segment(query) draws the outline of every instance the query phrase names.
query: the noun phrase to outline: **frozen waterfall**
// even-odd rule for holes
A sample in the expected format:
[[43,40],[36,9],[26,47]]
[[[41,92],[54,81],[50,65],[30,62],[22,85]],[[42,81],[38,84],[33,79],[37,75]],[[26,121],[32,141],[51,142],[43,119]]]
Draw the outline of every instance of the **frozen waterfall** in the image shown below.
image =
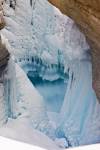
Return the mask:
[[0,107],[1,108],[0,111],[1,111],[0,115],[1,119],[0,124],[7,122],[7,121],[9,117],[14,118],[16,115],[16,104],[17,102],[16,97],[17,99],[16,94],[16,79],[14,62],[13,61],[11,57],[8,63],[8,65],[3,72],[1,77],[0,78],[1,82],[0,83],[0,98],[1,102]]
[[[56,133],[59,138],[64,137],[68,140],[71,146],[75,146],[88,143],[94,143],[99,141],[100,137],[99,125],[100,113],[100,108],[95,117],[93,117],[94,112],[97,105],[98,104],[99,105],[94,92],[92,88],[92,79],[91,75],[92,75],[91,69],[91,65],[90,61],[83,60],[81,61],[74,61],[71,68],[69,78],[68,85],[65,98],[64,101],[61,111],[60,116],[60,121],[57,128]],[[92,124],[92,123],[95,119],[95,124]],[[73,80],[72,77],[72,72],[73,74]],[[89,133],[89,135],[86,134]],[[94,132],[95,129],[95,134]],[[83,136],[86,135],[88,136]]]
[[[86,144],[91,144],[95,143],[100,142],[100,105],[97,100],[96,96],[92,88],[92,69],[91,62],[90,49],[83,34],[80,32],[74,22],[69,18],[61,14],[61,12],[56,8],[49,4],[47,0],[35,0],[31,1],[25,0],[17,0],[17,4],[13,7],[9,7],[9,0],[5,4],[5,17],[7,25],[5,29],[2,32],[8,39],[11,45],[12,52],[10,51],[11,55],[14,55],[14,62],[11,58],[8,65],[8,68],[4,82],[5,86],[0,82],[0,97],[2,97],[5,90],[4,99],[0,99],[2,102],[0,108],[3,107],[4,109],[0,110],[1,113],[0,120],[4,119],[5,114],[8,114],[5,120],[9,117],[17,119],[21,116],[23,119],[24,117],[28,118],[32,128],[40,131],[47,135],[53,140],[58,143],[63,143],[60,147],[68,147],[81,145]],[[35,86],[33,82],[33,85],[28,78],[28,76],[32,77],[35,80],[38,75],[43,81],[45,80],[51,82],[58,81],[56,80],[61,79],[65,82],[67,82],[64,98],[60,104],[59,111],[54,111],[55,106],[56,107],[55,103],[50,103],[51,107],[49,113],[48,109],[47,104],[43,96]],[[64,89],[58,88],[59,95]],[[6,113],[6,107],[2,106],[9,106]],[[53,94],[53,90],[50,94]]]

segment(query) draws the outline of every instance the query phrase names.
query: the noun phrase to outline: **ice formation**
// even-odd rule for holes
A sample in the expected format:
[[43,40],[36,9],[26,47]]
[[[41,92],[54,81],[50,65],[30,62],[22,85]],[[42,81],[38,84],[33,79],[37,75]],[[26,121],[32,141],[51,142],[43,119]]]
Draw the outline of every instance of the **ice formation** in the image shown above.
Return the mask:
[[[33,128],[37,129],[47,135],[51,138],[61,147],[68,147],[81,145],[86,144],[90,144],[100,142],[100,106],[98,102],[94,92],[92,88],[92,75],[91,58],[89,52],[89,47],[86,41],[84,36],[78,29],[74,23],[71,19],[61,14],[59,10],[55,8],[47,2],[47,0],[36,0],[31,1],[25,0],[17,0],[16,3],[13,3],[14,7],[9,7],[9,0],[7,0],[5,4],[5,17],[7,24],[6,28],[2,32],[8,39],[11,46],[10,52],[13,57],[14,54],[14,59],[10,59],[8,66],[7,78],[5,84],[6,90],[0,83],[0,97],[3,97],[2,93],[5,89],[5,97],[9,107],[7,117],[15,118],[16,120],[21,116],[23,117],[24,115],[28,117]],[[67,86],[65,95],[63,103],[60,112],[58,113],[51,112],[51,114],[47,114],[46,106],[45,102],[43,98],[34,86],[28,79],[27,74],[34,76],[35,72],[44,80],[54,81],[60,78],[67,79]],[[4,109],[2,113],[4,116]],[[10,91],[8,90],[10,87]]]
[[[7,123],[7,121],[9,117],[13,117],[16,110],[15,106],[16,107],[15,101],[16,103],[16,86],[15,71],[14,61],[10,58],[9,57],[9,52],[6,53],[8,53],[8,57],[6,54],[7,57],[5,58],[8,59],[8,66],[3,69],[1,68],[3,67],[0,68],[2,73],[0,75],[0,95],[1,93],[0,97],[1,103],[0,108],[1,108],[0,110],[1,112],[0,115],[1,113],[0,118],[1,118],[0,125],[4,124],[6,121]],[[4,44],[4,50],[7,49],[5,50],[9,49],[10,51],[9,46],[9,45],[7,41],[8,40],[4,40],[6,39],[1,35],[1,42],[3,46]]]

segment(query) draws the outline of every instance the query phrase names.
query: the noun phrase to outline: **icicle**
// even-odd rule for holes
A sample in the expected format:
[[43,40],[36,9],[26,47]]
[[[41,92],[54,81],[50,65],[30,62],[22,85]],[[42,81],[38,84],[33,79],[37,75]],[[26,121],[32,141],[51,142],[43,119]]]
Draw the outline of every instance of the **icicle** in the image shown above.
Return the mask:
[[9,99],[8,99],[9,113],[9,117],[10,117],[14,118],[16,115],[16,106],[17,102],[16,91],[16,77],[15,73],[16,75],[15,70],[15,64],[13,60],[12,59],[11,57],[8,64],[8,82],[9,86],[8,87],[9,91],[8,95]]
[[35,10],[36,2],[38,0],[31,0],[32,2],[32,14],[31,25],[33,25],[34,17],[33,18],[34,12],[33,11]]
[[32,0],[30,0],[30,4],[32,7]]
[[0,86],[0,126],[2,126],[5,122],[6,124],[6,122],[8,119],[7,107],[6,98],[5,100],[6,96],[5,98],[6,94],[5,96],[6,92],[5,94],[4,80],[4,71],[2,75],[3,78],[1,79]]

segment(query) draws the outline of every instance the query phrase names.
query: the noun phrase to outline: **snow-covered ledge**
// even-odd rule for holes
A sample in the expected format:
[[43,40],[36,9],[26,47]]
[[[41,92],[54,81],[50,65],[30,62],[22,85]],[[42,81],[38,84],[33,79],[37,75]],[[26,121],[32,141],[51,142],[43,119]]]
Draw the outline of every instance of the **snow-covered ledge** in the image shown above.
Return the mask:
[[[40,148],[36,146],[32,146],[27,144],[19,143],[21,142],[16,142],[16,141],[1,137],[0,138],[0,148],[2,148],[4,150],[9,150],[7,149],[14,150],[12,149],[17,150],[19,149],[24,150],[45,150],[47,149]],[[69,149],[70,150],[100,150],[100,144],[95,144],[97,145],[85,146],[77,148]]]

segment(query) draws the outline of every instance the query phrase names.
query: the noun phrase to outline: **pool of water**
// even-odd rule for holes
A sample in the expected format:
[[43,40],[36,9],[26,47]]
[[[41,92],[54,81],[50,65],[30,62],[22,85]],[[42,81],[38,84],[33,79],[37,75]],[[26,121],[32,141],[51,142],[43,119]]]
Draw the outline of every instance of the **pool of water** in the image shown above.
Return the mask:
[[54,81],[50,81],[44,80],[40,77],[36,76],[38,77],[34,77],[28,76],[31,81],[33,84],[37,89],[42,96],[43,96],[46,106],[48,112],[59,112],[61,108],[62,104],[63,103],[66,90],[67,86],[67,82],[63,82],[65,81],[63,79],[59,79]]

